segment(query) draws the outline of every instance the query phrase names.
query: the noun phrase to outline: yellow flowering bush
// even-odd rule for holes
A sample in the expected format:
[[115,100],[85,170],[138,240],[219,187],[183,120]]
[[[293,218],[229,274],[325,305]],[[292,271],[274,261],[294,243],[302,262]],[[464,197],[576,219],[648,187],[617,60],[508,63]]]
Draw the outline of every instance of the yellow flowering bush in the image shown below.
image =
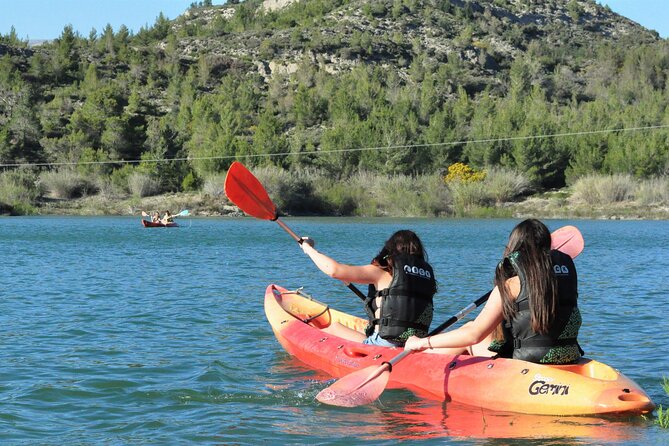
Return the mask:
[[480,182],[484,180],[486,176],[486,171],[477,171],[465,164],[459,162],[453,164],[448,167],[448,174],[444,178],[445,183],[453,183],[457,182],[462,183],[469,183]]

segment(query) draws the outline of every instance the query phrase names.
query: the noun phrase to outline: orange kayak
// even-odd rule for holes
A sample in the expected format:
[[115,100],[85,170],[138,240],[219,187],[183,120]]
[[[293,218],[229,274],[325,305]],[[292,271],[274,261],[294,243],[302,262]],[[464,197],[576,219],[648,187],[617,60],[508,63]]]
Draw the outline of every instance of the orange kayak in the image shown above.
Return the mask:
[[[614,368],[592,359],[582,358],[578,363],[569,365],[545,365],[510,359],[441,354],[434,352],[416,352],[394,365],[390,375],[389,388],[406,388],[428,398],[456,402],[485,409],[529,414],[562,415],[641,414],[652,412],[656,407],[646,393],[633,381]],[[365,367],[382,364],[402,352],[402,349],[366,345],[324,333],[322,329],[335,321],[362,332],[367,320],[332,309],[299,291],[290,291],[277,285],[269,285],[266,290],[264,306],[266,315],[277,339],[286,351],[310,367],[338,378]]]

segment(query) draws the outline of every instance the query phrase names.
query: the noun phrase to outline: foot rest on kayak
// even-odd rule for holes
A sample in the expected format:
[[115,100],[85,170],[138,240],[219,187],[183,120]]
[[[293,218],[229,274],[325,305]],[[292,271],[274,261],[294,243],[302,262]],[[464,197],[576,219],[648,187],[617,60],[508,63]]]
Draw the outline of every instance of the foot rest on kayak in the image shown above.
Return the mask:
[[305,323],[309,324],[313,321],[315,321],[314,325],[318,328],[322,328],[326,326],[327,324],[315,320],[324,314],[329,310],[329,306],[326,306],[321,312],[315,315],[306,317],[301,320]]
[[293,305],[289,298],[288,300],[290,308],[285,309],[285,311],[297,319],[300,320],[306,324],[309,324],[319,329],[326,327],[330,324],[328,316],[327,321],[318,321],[317,319],[330,310],[329,305],[323,303],[315,299],[302,291],[303,287],[301,287],[293,291],[285,291],[276,293],[280,296],[300,296],[305,297],[310,301],[320,307],[324,307],[316,314],[305,313],[305,309],[303,305]]
[[330,307],[326,307],[326,308],[317,314],[313,315],[306,314],[298,312],[286,311],[292,316],[304,323],[312,326],[318,329],[322,329],[330,325],[329,321],[322,321],[317,319],[328,311]]

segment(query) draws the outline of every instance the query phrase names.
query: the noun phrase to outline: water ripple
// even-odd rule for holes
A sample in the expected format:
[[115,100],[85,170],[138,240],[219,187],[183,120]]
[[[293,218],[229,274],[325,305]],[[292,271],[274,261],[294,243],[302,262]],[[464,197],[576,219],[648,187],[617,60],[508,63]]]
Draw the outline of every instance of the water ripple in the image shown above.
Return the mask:
[[[251,219],[196,219],[187,227],[153,230],[142,228],[136,218],[29,217],[0,219],[0,247],[4,255],[3,296],[0,305],[0,440],[4,444],[306,444],[396,444],[403,441],[430,444],[508,444],[491,438],[517,438],[526,435],[520,430],[507,433],[509,424],[541,426],[535,430],[549,432],[554,423],[562,428],[557,435],[521,444],[581,444],[594,443],[653,444],[668,438],[664,432],[644,420],[578,420],[569,425],[563,420],[525,420],[486,414],[487,427],[480,424],[481,414],[422,399],[407,391],[389,390],[373,405],[349,410],[322,405],[314,398],[332,379],[302,366],[281,349],[266,321],[262,305],[264,289],[270,282],[292,287],[306,286],[307,292],[341,310],[361,314],[360,301],[342,285],[321,274],[288,236],[273,223]],[[618,368],[642,385],[657,402],[669,407],[669,399],[662,387],[662,376],[669,373],[669,365],[659,336],[669,328],[661,310],[666,302],[669,265],[667,222],[549,221],[551,229],[574,223],[583,231],[587,247],[577,261],[584,324],[580,339],[588,355]],[[392,231],[407,227],[415,229],[425,242],[439,282],[435,322],[444,320],[490,289],[494,267],[515,220],[419,220],[285,219],[296,232],[313,236],[322,250],[347,263],[366,263]]]

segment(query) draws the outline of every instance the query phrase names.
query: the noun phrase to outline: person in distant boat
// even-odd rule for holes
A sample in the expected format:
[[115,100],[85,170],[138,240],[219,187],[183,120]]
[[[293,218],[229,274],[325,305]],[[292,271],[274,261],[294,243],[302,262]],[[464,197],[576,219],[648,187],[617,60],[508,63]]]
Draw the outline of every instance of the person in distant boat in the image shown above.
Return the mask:
[[151,215],[151,222],[155,223],[159,223],[161,220],[160,214],[158,211],[154,211]]
[[437,289],[437,285],[432,267],[427,261],[427,255],[419,238],[412,230],[401,230],[394,233],[385,243],[378,255],[367,265],[355,266],[342,264],[315,250],[313,240],[309,238],[302,238],[301,247],[319,269],[331,277],[349,283],[369,284],[369,292],[364,306],[369,319],[365,334],[337,323],[327,326],[324,331],[347,339],[356,340],[367,344],[391,347],[400,346],[411,336],[426,336],[433,317],[433,297]]
[[174,222],[174,220],[173,216],[170,212],[169,210],[166,210],[162,218],[161,223],[165,224],[166,225]]
[[453,354],[468,354],[480,356],[497,356],[549,364],[566,364],[575,362],[584,354],[576,339],[582,322],[577,303],[577,272],[571,257],[557,250],[551,250],[551,234],[543,223],[535,219],[527,219],[516,226],[511,232],[503,258],[497,266],[494,281],[495,286],[485,306],[475,320],[455,330],[424,338],[410,337],[405,344],[405,350],[422,350],[439,348],[441,352]]

